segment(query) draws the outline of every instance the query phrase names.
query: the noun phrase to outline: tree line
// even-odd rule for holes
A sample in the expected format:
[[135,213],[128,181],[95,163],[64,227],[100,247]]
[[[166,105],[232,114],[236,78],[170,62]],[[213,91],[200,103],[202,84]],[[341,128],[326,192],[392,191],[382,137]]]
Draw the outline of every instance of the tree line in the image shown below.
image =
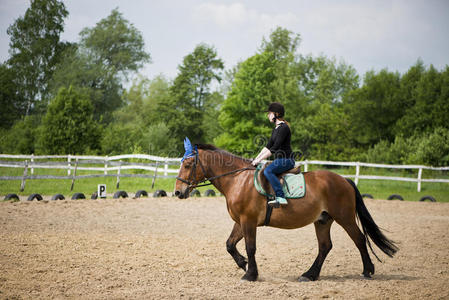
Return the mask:
[[336,160],[352,160],[398,164],[411,163],[449,166],[449,65],[442,70],[426,65],[420,59],[403,74],[385,69],[378,71],[368,71],[361,78],[350,64],[324,56],[304,55],[300,53],[301,35],[279,27],[274,29],[261,43],[255,54],[227,70],[215,47],[201,43],[179,63],[177,76],[173,79],[160,75],[148,79],[137,73],[144,65],[151,62],[151,55],[147,52],[141,32],[116,9],[91,28],[85,28],[79,34],[79,42],[67,42],[60,39],[68,13],[63,2],[56,0],[33,0],[24,15],[16,20],[7,30],[10,40],[9,58],[0,65],[0,152],[30,154],[92,154],[111,155],[123,153],[148,153],[165,156],[182,156],[183,139],[186,135],[195,142],[212,143],[229,151],[253,158],[265,144],[272,130],[264,112],[270,102],[278,101],[284,104],[292,133],[292,147],[309,159]]

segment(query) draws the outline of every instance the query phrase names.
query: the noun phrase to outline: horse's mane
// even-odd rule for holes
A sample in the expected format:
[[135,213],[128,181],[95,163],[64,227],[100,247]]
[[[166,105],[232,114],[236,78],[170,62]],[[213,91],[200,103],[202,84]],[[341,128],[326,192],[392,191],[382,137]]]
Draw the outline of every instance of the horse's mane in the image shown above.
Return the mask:
[[208,150],[215,152],[219,152],[219,153],[227,155],[233,158],[235,158],[241,160],[246,163],[251,163],[251,160],[246,158],[241,157],[237,155],[231,153],[225,150],[219,148],[214,145],[210,144],[197,144],[195,145],[199,148],[197,149]]

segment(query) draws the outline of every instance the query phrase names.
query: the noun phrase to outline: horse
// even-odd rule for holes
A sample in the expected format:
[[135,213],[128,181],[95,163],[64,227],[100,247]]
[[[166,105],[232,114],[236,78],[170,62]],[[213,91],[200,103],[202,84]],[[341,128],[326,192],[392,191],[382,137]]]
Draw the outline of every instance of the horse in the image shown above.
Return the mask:
[[[288,205],[273,209],[268,226],[284,229],[293,229],[303,227],[309,224],[314,223],[319,248],[318,255],[310,268],[297,279],[301,282],[318,280],[324,260],[333,246],[329,232],[334,221],[344,228],[359,250],[363,265],[363,278],[370,278],[376,271],[367,249],[367,244],[376,258],[380,260],[373,250],[369,238],[387,255],[392,258],[399,248],[382,233],[367,209],[360,193],[354,182],[335,173],[325,170],[318,170],[304,173],[306,185],[306,195],[300,199],[288,199]],[[255,258],[256,248],[256,237],[257,227],[264,225],[267,209],[267,199],[256,190],[253,182],[255,169],[251,164],[251,160],[243,158],[209,144],[196,144],[190,155],[185,155],[179,171],[175,185],[175,196],[181,199],[188,198],[192,189],[199,186],[208,181],[212,184],[225,196],[227,209],[230,216],[235,223],[229,237],[226,242],[226,248],[237,264],[245,273],[241,279],[245,281],[256,281],[258,277],[258,270]],[[240,254],[235,245],[244,237],[247,259]],[[360,220],[363,233],[357,225],[356,218]]]

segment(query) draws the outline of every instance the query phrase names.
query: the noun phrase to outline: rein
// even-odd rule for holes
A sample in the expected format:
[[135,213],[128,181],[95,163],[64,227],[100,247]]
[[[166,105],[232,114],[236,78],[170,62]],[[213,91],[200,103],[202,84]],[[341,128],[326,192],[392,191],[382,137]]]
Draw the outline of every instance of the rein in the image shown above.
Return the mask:
[[252,166],[238,169],[227,172],[226,173],[215,176],[209,177],[197,182],[195,182],[191,179],[196,175],[196,169],[198,162],[200,166],[202,168],[203,174],[206,174],[205,169],[199,158],[198,153],[196,150],[195,155],[195,162],[194,164],[188,180],[178,177],[175,178],[187,184],[188,184],[188,189],[193,188],[211,185],[213,184],[210,182],[211,183],[201,184],[207,181],[211,181],[219,178],[239,172],[247,170],[252,170],[256,169],[256,168]]

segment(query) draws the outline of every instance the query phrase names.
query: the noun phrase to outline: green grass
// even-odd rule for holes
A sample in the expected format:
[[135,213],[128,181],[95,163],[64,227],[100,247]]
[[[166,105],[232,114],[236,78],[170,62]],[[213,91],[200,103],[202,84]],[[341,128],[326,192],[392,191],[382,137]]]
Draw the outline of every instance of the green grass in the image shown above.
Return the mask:
[[[138,190],[142,189],[147,191],[151,196],[154,191],[161,189],[171,193],[174,189],[175,179],[171,178],[166,179],[156,178],[155,184],[154,188],[151,188],[152,178],[120,178],[120,185],[119,189],[116,188],[116,177],[107,177],[101,178],[80,179],[76,180],[73,191],[70,191],[71,184],[71,180],[57,180],[51,179],[31,180],[27,180],[24,192],[20,192],[21,180],[0,180],[0,195],[4,196],[9,193],[15,193],[21,195],[29,195],[32,193],[37,193],[48,196],[60,193],[64,195],[68,198],[76,192],[82,192],[88,197],[97,190],[97,184],[107,184],[107,194],[113,194],[116,190],[126,190],[131,197]],[[360,192],[372,194],[377,199],[385,199],[392,194],[399,194],[406,200],[413,201],[417,201],[422,197],[426,195],[431,195],[439,202],[449,202],[449,183],[422,183],[421,188],[421,192],[417,193],[417,183],[385,180],[372,180],[360,179],[358,185]],[[378,175],[417,178],[417,170],[391,170],[371,168],[361,168],[361,175]],[[34,169],[34,175],[67,175],[67,170]],[[19,168],[0,168],[0,175],[19,176],[23,175],[23,169]],[[423,178],[449,178],[448,174],[444,172],[424,170],[423,174]],[[355,168],[344,168],[340,167],[328,169],[341,174],[355,174]],[[213,189],[218,192],[213,186],[199,187],[199,189],[202,193],[207,189]],[[309,171],[317,169],[323,169],[323,166],[313,166],[309,166]],[[77,171],[77,175],[93,173],[89,171]],[[145,171],[145,175],[153,173]],[[127,169],[127,173],[132,172]],[[98,171],[94,173],[98,175]]]
[[[70,190],[72,182],[72,179],[40,179],[26,180],[24,192],[20,192],[21,180],[0,180],[0,195],[4,196],[10,193],[14,193],[25,196],[35,193],[46,195],[63,194],[67,198],[77,192],[83,193],[88,197],[97,190],[98,184],[106,184],[107,190],[107,194],[112,194],[119,190],[124,190],[131,196],[139,190],[146,190],[151,195],[157,190],[163,189],[168,193],[173,192],[176,179],[172,178],[156,178],[153,189],[152,186],[153,178],[137,178],[121,177],[120,180],[119,188],[116,187],[117,181],[117,177],[105,177],[103,178],[96,178],[76,179],[74,185],[73,191]],[[34,175],[50,175],[67,176],[67,170],[53,169],[34,169]],[[23,176],[23,169],[20,168],[0,168],[0,176]],[[122,170],[121,174],[147,174],[152,176],[154,173],[148,171],[136,170],[126,170],[126,173]],[[76,175],[95,174],[99,174],[100,172],[78,170]],[[202,195],[206,189],[214,189],[217,195],[219,192],[212,186],[198,187]],[[116,175],[116,172],[112,171],[108,173]],[[31,175],[30,170],[28,170],[28,175]]]
[[386,199],[393,194],[400,194],[405,200],[414,201],[419,201],[421,197],[429,195],[434,197],[439,202],[449,202],[449,183],[421,183],[421,192],[417,192],[417,183],[396,181],[380,180],[359,180],[358,187],[361,193],[369,193],[376,199]]

